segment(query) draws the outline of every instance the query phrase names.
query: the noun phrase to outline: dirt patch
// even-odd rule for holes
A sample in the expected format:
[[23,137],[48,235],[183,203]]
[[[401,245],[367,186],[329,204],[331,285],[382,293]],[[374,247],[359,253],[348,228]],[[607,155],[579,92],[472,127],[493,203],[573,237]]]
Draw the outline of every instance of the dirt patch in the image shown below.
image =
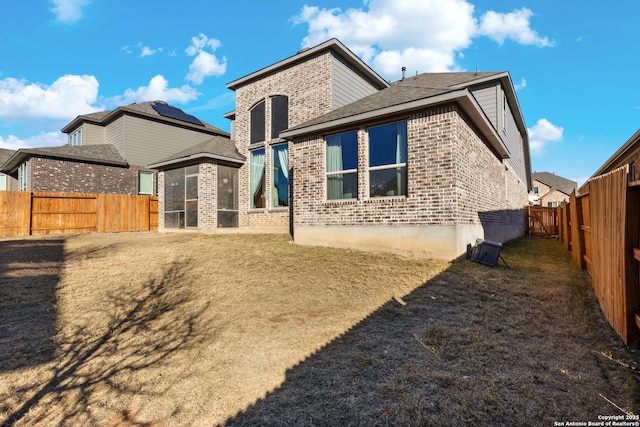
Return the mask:
[[[0,271],[0,414],[2,425],[107,425],[124,413],[130,425],[247,425],[457,425],[471,423],[502,425],[552,425],[554,421],[597,420],[597,415],[637,411],[640,394],[637,353],[627,351],[600,314],[586,275],[575,268],[560,243],[541,239],[520,239],[507,245],[502,253],[512,269],[492,268],[468,262],[456,264],[412,260],[345,250],[297,246],[283,236],[122,233],[85,235],[53,239],[1,240],[0,256],[14,256]],[[51,245],[60,247],[55,256],[43,256]],[[48,344],[48,350],[40,353],[38,343]]]

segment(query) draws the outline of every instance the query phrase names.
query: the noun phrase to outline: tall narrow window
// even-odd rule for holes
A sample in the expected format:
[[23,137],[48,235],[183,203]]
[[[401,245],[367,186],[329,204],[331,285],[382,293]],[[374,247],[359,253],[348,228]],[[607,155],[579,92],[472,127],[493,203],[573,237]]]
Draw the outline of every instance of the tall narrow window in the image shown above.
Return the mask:
[[4,174],[0,173],[0,191],[8,190],[7,189],[7,176]]
[[68,140],[68,144],[71,146],[77,146],[82,145],[82,128],[81,128],[69,135]]
[[369,128],[369,165],[370,197],[392,196],[407,195],[407,133],[406,122],[400,122],[391,124]]
[[284,130],[288,129],[288,97],[280,95],[271,98],[271,138],[274,139],[279,137],[279,133]]
[[357,145],[357,131],[342,134],[329,136],[326,139],[326,165],[327,187],[327,200],[346,199],[357,198],[358,192],[357,187],[357,170],[358,164]]
[[261,101],[252,108],[250,114],[250,123],[251,127],[250,132],[250,143],[253,143],[265,141],[265,100]]
[[250,151],[250,209],[264,208],[266,206],[264,193],[265,193],[265,149],[259,149]]
[[29,163],[25,162],[19,166],[18,173],[18,187],[20,191],[24,191],[28,190],[28,164]]
[[288,156],[288,146],[286,143],[273,146],[271,147],[272,179],[272,202],[271,206],[275,208],[278,207],[285,207],[289,205],[288,197],[289,191]]

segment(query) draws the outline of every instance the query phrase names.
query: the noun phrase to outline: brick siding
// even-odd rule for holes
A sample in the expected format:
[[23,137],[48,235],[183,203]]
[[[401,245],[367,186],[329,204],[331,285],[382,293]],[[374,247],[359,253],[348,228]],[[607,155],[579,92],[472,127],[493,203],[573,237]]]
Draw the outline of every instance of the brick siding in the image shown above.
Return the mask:
[[[288,96],[288,125],[292,127],[330,111],[331,107],[331,69],[332,53],[324,52],[301,63],[294,64],[273,74],[242,86],[236,89],[236,117],[234,130],[238,151],[248,159],[239,172],[239,227],[261,227],[266,226],[289,227],[289,207],[270,208],[272,183],[271,168],[273,163],[270,146],[287,141],[279,138],[270,140],[271,118],[271,109],[270,96],[283,95]],[[249,177],[250,173],[250,149],[265,148],[265,197],[268,207],[261,209],[249,209],[250,195]],[[261,100],[265,100],[265,142],[250,145],[250,109]]]
[[28,177],[29,190],[34,191],[69,192],[96,193],[132,194],[138,194],[138,171],[146,169],[139,167],[120,167],[64,160],[36,157],[32,157],[28,160],[29,179]]
[[358,180],[359,199],[326,201],[325,142],[321,135],[297,140],[290,147],[290,163],[295,166],[293,183],[294,205],[294,225],[431,225],[451,225],[489,222],[523,226],[521,211],[527,200],[526,184],[489,149],[455,105],[433,108],[411,115],[407,121],[408,151],[407,167],[408,196],[370,198],[368,192],[367,136],[364,128],[358,129],[359,151]]

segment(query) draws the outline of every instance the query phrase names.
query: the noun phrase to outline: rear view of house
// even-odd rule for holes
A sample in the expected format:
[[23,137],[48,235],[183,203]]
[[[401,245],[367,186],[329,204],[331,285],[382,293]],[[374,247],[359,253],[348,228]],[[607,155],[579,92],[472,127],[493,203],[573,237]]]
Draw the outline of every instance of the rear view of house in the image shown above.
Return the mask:
[[[232,140],[214,142],[150,165],[159,169],[161,216],[159,229],[190,228],[211,231],[232,226],[246,232],[291,232],[296,243],[388,251],[416,256],[452,259],[465,253],[467,245],[480,238],[502,242],[524,234],[523,210],[531,184],[529,150],[526,128],[509,73],[426,73],[389,84],[335,38],[227,84],[236,93],[236,109],[225,116],[231,120]],[[177,207],[191,206],[191,214],[176,218],[170,209],[175,187],[182,186],[182,175],[186,181],[185,195]],[[230,210],[238,215],[230,222],[219,217]],[[178,181],[168,178],[181,172]]]

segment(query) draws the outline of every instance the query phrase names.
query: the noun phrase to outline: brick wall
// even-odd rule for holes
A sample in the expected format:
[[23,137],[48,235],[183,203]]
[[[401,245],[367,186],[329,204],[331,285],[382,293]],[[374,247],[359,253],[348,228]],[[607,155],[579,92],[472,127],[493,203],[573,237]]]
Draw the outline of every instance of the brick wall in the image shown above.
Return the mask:
[[31,157],[29,161],[29,190],[34,191],[69,192],[96,193],[132,194],[137,194],[138,171],[145,169],[140,167],[119,167],[47,158]]
[[411,115],[407,122],[408,150],[408,197],[368,198],[367,133],[364,128],[359,129],[359,198],[355,200],[326,201],[325,144],[321,136],[301,139],[290,145],[290,164],[294,166],[294,225],[321,225],[325,226],[346,225],[356,226],[361,225],[438,225],[481,224],[485,221],[523,228],[522,208],[527,202],[527,187],[482,141],[473,127],[454,105],[447,107],[433,108]]
[[[273,164],[270,147],[275,144],[287,142],[281,139],[270,139],[271,119],[270,96],[283,95],[288,96],[289,108],[288,123],[290,128],[331,110],[331,65],[332,57],[330,52],[324,52],[301,63],[294,64],[271,75],[249,83],[236,89],[236,116],[234,132],[237,148],[248,160],[240,170],[239,177],[239,227],[277,227],[281,229],[288,229],[289,219],[289,207],[277,208],[249,209],[250,191],[249,183],[250,163],[249,149],[265,148],[265,196],[268,207],[271,200],[272,177],[271,168]],[[265,120],[266,140],[262,143],[250,145],[250,109],[261,100],[265,100]]]

